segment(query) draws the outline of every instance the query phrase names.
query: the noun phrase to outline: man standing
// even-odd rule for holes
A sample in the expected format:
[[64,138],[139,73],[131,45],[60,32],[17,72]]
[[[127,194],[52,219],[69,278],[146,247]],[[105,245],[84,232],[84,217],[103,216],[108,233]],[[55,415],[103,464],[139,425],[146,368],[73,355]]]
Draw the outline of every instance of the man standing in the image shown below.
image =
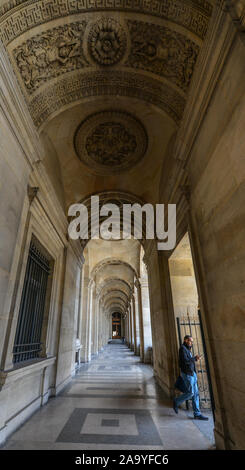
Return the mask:
[[200,411],[199,404],[199,396],[197,380],[197,376],[195,366],[195,361],[199,360],[201,356],[197,355],[193,357],[191,351],[193,343],[193,338],[189,335],[184,336],[184,342],[179,351],[179,364],[181,371],[181,376],[185,384],[187,391],[175,399],[174,397],[173,406],[175,413],[178,413],[178,408],[180,404],[187,400],[192,399],[192,404],[194,415],[194,419],[204,420],[208,420],[208,417],[203,416]]

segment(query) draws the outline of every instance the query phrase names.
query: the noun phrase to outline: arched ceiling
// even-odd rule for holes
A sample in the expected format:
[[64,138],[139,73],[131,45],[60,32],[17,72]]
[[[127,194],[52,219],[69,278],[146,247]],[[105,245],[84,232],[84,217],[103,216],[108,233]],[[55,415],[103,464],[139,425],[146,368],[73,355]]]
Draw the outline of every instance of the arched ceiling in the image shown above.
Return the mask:
[[200,0],[39,0],[25,1],[14,0],[4,4],[0,12],[0,37],[6,48],[31,115],[42,139],[47,152],[51,149],[59,162],[66,206],[79,201],[89,194],[107,190],[128,192],[152,203],[157,202],[162,163],[171,137],[178,127],[184,110],[194,69],[207,29],[212,10],[212,1]]
[[140,265],[139,267],[140,244],[138,240],[127,240],[109,241],[100,239],[98,240],[90,240],[87,246],[90,263],[90,277],[97,281],[97,285],[100,286],[106,278],[110,279],[113,272],[113,278],[121,278],[120,274],[121,272],[125,273],[125,280],[129,285],[132,276],[138,277]]
[[24,1],[17,0],[6,3],[1,9],[0,37],[8,50],[35,123],[39,128],[53,113],[58,112],[67,105],[87,97],[108,96],[123,96],[136,97],[146,102],[154,104],[165,111],[171,118],[178,122],[181,117],[187,92],[199,50],[206,33],[212,8],[211,2],[204,0],[156,0],[152,1],[134,0],[83,0],[62,0],[50,1],[44,0]]
[[85,255],[85,259],[89,266],[88,273],[89,278],[94,282],[95,288],[96,296],[107,315],[117,311],[124,315],[126,314],[134,289],[134,281],[139,277],[140,271],[140,258],[142,249],[138,240],[131,240],[107,241],[99,239],[100,240],[90,240],[87,245],[84,251]]

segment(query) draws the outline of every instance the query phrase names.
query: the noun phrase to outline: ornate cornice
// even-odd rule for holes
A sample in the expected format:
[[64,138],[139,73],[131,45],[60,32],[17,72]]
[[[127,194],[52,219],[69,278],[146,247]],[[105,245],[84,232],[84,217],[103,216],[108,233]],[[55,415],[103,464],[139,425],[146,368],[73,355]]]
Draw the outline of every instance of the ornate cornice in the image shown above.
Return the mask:
[[205,0],[156,0],[152,1],[138,0],[75,0],[71,1],[67,0],[29,0],[25,1],[17,0],[12,0],[3,5],[0,11],[0,37],[6,45],[13,41],[13,40],[36,26],[49,22],[56,19],[92,12],[110,12],[117,11],[131,13],[138,13],[160,18],[167,20],[182,26],[202,39],[204,38],[208,27],[208,22],[212,12],[212,3]]

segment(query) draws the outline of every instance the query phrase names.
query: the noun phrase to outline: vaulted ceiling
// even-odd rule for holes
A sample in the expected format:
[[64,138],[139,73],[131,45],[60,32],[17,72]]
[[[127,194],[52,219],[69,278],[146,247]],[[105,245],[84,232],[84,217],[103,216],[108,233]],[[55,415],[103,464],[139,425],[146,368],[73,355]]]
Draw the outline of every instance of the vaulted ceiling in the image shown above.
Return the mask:
[[203,43],[212,11],[212,1],[198,0],[52,0],[39,0],[27,1],[15,0],[3,5],[0,14],[0,36],[7,50],[13,67],[33,120],[39,132],[49,159],[53,159],[53,169],[62,185],[66,207],[85,198],[91,194],[106,191],[120,191],[153,203],[157,202],[162,164],[171,138],[178,128],[185,106],[192,77],[199,53]]

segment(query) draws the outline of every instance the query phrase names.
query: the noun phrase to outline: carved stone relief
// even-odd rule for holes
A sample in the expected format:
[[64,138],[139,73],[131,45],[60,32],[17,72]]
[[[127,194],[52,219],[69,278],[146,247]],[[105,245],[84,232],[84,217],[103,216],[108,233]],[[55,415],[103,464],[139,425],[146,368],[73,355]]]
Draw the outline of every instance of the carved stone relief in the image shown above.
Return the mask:
[[146,132],[142,124],[136,118],[129,114],[124,112],[111,110],[94,114],[81,123],[75,134],[74,140],[74,144],[76,152],[81,161],[86,164],[89,168],[94,170],[99,174],[114,174],[125,170],[135,165],[139,160],[143,158],[147,148],[147,137]]
[[174,82],[179,87],[186,91],[189,85],[199,50],[199,46],[192,41],[186,38],[186,36],[164,27],[143,22],[128,20],[128,24],[131,40],[131,51],[127,63],[130,67],[139,68],[167,78]]
[[[127,48],[127,34],[119,23],[112,18],[103,18],[97,22],[92,24],[82,21],[50,29],[29,39],[14,49],[13,53],[15,62],[27,93],[32,94],[40,87],[55,77],[91,66],[95,63],[101,66],[115,66],[125,55]],[[138,21],[128,21],[130,50],[127,51],[128,59],[124,65],[133,68],[149,71],[161,77],[165,77],[186,92],[192,75],[199,50],[199,46],[181,34],[164,27]],[[90,57],[87,57],[86,48],[87,44]],[[86,26],[90,33],[85,35]]]
[[[14,61],[18,77],[24,89],[29,108],[35,124],[38,127],[53,113],[70,103],[89,96],[120,96],[135,97],[153,104],[167,112],[175,122],[179,123],[183,113],[185,102],[184,95],[187,91],[193,72],[199,50],[199,46],[181,33],[159,25],[137,21],[128,20],[126,24],[121,24],[114,18],[103,17],[97,22],[88,21],[87,17],[82,21],[67,24],[50,29],[28,39],[13,50]],[[107,66],[116,68],[120,63],[124,70],[99,73],[98,67],[105,70]],[[150,72],[155,75],[156,79],[142,76],[144,71]],[[86,69],[96,65],[96,71],[87,73]],[[135,68],[137,73],[125,71],[126,67]],[[67,74],[66,78],[61,76]]]
[[88,46],[90,54],[94,61],[100,65],[113,65],[119,62],[122,58],[125,53],[127,44],[127,39],[126,34],[121,25],[117,21],[112,18],[101,18],[97,23],[93,25],[90,31],[88,39]]
[[100,124],[87,136],[85,147],[88,154],[95,162],[103,165],[115,167],[119,165],[123,165],[126,160],[134,153],[137,147],[137,144],[135,135],[121,123],[114,121],[113,121]]
[[73,70],[79,69],[88,64],[83,52],[83,36],[87,22],[83,21],[77,23],[73,23],[48,30],[44,33],[29,39],[21,45],[16,48],[13,52],[16,63],[25,86],[29,93],[33,93],[36,89],[44,83],[53,78]]

